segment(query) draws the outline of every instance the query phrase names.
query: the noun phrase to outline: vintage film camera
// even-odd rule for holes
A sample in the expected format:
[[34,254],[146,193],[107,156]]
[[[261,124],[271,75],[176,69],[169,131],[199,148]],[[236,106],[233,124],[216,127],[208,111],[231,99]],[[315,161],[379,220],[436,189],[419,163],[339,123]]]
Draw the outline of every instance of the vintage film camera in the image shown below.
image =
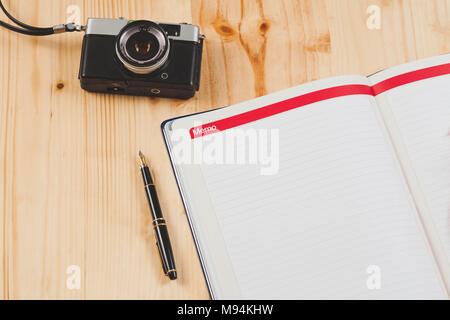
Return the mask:
[[200,34],[199,27],[185,23],[178,24],[158,23],[144,20],[130,21],[122,18],[118,19],[108,19],[90,18],[87,22],[83,44],[79,75],[80,82],[83,89],[93,92],[173,98],[184,99],[191,98],[199,88],[203,42],[204,36]]

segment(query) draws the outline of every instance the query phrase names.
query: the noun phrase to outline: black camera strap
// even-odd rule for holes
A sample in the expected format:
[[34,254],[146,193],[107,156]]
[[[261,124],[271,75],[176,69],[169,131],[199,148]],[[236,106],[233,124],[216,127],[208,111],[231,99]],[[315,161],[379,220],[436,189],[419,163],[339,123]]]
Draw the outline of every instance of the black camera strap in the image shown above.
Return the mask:
[[12,25],[0,20],[0,26],[15,32],[27,35],[36,36],[44,36],[51,35],[57,33],[79,31],[84,31],[86,27],[73,23],[63,24],[50,27],[37,27],[28,25],[18,20],[11,15],[6,9],[0,0],[0,8],[10,20],[14,22],[17,26]]

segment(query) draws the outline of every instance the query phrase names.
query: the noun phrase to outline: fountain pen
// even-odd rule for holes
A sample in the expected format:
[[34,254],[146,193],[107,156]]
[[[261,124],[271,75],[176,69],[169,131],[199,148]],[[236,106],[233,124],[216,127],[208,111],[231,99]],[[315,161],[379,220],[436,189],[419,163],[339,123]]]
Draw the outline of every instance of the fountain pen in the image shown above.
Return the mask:
[[163,270],[165,274],[171,280],[177,279],[177,275],[173,253],[168,232],[166,220],[163,217],[160,205],[158,199],[154,182],[144,156],[141,151],[139,153],[140,165],[147,198],[149,204],[152,217],[152,224],[154,229],[156,240],[156,244],[158,248],[161,259]]

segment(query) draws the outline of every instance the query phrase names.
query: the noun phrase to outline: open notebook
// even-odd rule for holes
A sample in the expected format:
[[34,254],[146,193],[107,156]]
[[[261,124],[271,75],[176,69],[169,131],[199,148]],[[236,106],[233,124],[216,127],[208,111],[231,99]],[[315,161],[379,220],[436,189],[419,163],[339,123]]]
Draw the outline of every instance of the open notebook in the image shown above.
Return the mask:
[[162,125],[163,132],[211,296],[217,299],[388,299],[449,298],[450,284],[450,54],[401,65],[369,76],[344,76],[316,81],[225,108],[166,121]]

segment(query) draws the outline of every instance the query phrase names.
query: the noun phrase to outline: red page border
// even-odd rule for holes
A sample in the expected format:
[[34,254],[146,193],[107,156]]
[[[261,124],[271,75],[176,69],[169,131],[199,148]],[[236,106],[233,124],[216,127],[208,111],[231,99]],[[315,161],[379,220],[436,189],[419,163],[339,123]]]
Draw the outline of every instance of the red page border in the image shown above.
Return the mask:
[[387,91],[394,88],[414,82],[431,78],[443,75],[450,74],[450,63],[444,64],[413,71],[393,77],[389,79],[383,81],[377,84],[372,87],[375,95],[378,95]]
[[400,75],[383,81],[373,86],[359,85],[346,85],[329,88],[313,92],[282,101],[266,106],[223,119],[199,126],[190,129],[190,134],[192,140],[204,136],[236,127],[265,118],[314,103],[334,98],[352,95],[368,95],[375,96],[397,87],[418,81],[443,75],[450,74],[450,63],[417,70]]

